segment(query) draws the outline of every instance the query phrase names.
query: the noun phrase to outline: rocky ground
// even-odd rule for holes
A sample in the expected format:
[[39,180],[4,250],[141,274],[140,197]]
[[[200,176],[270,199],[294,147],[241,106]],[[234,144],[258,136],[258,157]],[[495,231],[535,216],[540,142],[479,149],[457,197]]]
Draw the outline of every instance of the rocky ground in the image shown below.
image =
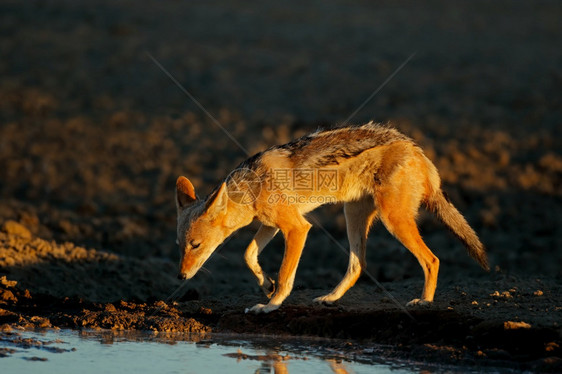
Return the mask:
[[[168,331],[260,333],[340,338],[362,347],[389,343],[388,355],[431,361],[560,371],[562,323],[562,133],[562,54],[561,9],[557,2],[407,2],[260,3],[251,8],[236,1],[195,4],[158,0],[139,7],[134,2],[6,1],[0,4],[0,221],[0,323],[4,329],[47,327],[128,329]],[[241,259],[256,227],[241,230],[206,264],[206,270],[184,285],[176,279],[175,213],[173,191],[177,175],[188,175],[203,196],[247,155],[220,128],[227,130],[250,154],[332,124],[343,123],[414,52],[413,58],[350,121],[358,123],[370,120],[388,122],[415,139],[440,170],[446,191],[481,237],[489,252],[492,271],[486,274],[467,256],[461,244],[427,213],[418,220],[425,240],[442,262],[435,304],[427,309],[398,307],[421,293],[422,274],[416,261],[379,224],[374,227],[368,243],[368,270],[384,290],[365,275],[335,307],[314,306],[310,301],[334,287],[345,273],[347,257],[320,228],[312,228],[299,268],[293,294],[278,312],[265,316],[245,315],[244,308],[265,301]],[[344,219],[339,206],[327,206],[311,214],[346,248]],[[261,256],[264,268],[274,275],[282,257],[282,239],[276,238]],[[206,108],[213,121],[175,85],[150,56]]]

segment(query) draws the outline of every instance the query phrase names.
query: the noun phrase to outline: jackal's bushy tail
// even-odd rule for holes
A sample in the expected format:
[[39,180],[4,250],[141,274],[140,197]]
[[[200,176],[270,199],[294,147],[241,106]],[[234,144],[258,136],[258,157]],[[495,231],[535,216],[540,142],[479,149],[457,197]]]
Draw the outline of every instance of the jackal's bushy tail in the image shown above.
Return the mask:
[[487,255],[484,248],[477,235],[467,222],[463,216],[445,196],[440,188],[432,192],[430,197],[426,202],[428,207],[435,212],[439,219],[461,240],[468,250],[469,253],[484,269],[489,270]]

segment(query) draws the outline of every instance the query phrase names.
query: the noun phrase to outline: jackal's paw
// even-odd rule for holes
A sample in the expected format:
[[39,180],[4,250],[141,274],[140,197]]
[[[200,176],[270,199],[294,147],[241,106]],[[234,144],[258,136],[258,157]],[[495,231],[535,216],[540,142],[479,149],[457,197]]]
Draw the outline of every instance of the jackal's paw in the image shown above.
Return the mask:
[[337,300],[332,296],[328,294],[314,299],[313,300],[314,303],[326,305],[333,305]]
[[266,304],[268,305],[261,304],[257,304],[251,308],[247,308],[245,309],[245,313],[251,313],[258,314],[263,313],[265,314],[273,311],[278,309],[281,305],[276,305]]
[[421,299],[414,299],[412,300],[405,305],[409,307],[416,306],[429,306],[433,302]]
[[276,290],[276,287],[275,282],[272,278],[268,277],[267,277],[264,282],[264,283],[261,287],[262,290],[265,294],[268,299],[270,299],[274,294]]

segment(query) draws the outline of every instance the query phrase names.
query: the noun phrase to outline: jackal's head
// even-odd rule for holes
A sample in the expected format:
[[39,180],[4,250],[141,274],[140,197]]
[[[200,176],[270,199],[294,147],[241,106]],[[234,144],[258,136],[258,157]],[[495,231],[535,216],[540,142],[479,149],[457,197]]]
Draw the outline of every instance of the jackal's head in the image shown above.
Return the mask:
[[180,252],[180,269],[178,279],[191,279],[216,249],[235,229],[229,225],[225,224],[228,207],[228,196],[225,183],[206,199],[198,199],[192,184],[187,178],[182,176],[177,179],[176,188],[177,228],[177,242]]

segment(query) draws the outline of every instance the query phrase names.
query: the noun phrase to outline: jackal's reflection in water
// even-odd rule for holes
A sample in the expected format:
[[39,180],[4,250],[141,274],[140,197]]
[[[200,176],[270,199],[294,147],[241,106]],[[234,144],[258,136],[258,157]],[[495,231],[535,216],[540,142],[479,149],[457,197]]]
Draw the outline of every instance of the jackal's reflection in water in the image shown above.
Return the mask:
[[[271,374],[272,372],[275,374],[289,374],[288,364],[290,360],[306,360],[306,358],[298,357],[293,357],[289,355],[283,356],[274,351],[269,351],[263,355],[249,355],[243,354],[240,350],[235,354],[227,354],[227,356],[239,359],[237,360],[253,360],[262,361],[261,366],[253,373],[258,374]],[[346,374],[350,373],[344,363],[335,359],[326,359],[325,362],[328,363],[331,370],[334,374]]]

